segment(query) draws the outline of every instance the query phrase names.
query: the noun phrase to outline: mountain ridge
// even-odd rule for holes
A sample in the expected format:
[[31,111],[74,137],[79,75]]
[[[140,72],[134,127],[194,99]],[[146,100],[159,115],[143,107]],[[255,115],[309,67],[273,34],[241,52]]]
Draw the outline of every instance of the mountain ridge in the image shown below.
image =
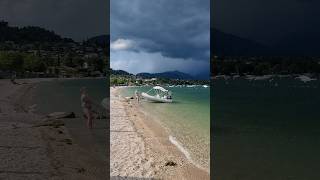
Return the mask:
[[210,40],[211,46],[211,52],[213,52],[213,55],[224,56],[249,56],[266,55],[271,54],[271,49],[268,47],[264,45],[246,38],[239,37],[232,34],[226,33],[215,28],[210,29],[211,33],[211,37],[212,36]]
[[[54,31],[44,28],[37,26],[25,26],[21,27],[15,26],[10,26],[8,22],[1,20],[0,21],[0,42],[12,41],[16,43],[32,43],[39,42],[44,43],[42,42],[59,43],[59,42],[68,43],[68,42],[77,43],[71,38],[66,38],[59,35]],[[102,34],[104,35],[99,35],[91,37],[87,40],[84,42],[91,43],[96,44],[96,45],[104,47],[108,47],[109,45],[109,41],[110,35],[106,34]]]
[[[135,76],[145,79],[156,78],[163,78],[172,79],[189,80],[193,80],[197,79],[193,76],[189,74],[185,73],[176,70],[174,71],[168,71],[157,73],[147,73],[145,72],[137,73]],[[114,75],[122,75],[126,76],[135,75],[123,70],[115,70],[111,69],[111,74]]]
[[31,26],[19,27],[9,26],[9,23],[4,21],[0,21],[0,42],[12,41],[18,43],[42,42],[73,42],[75,41],[70,38],[63,38],[59,35],[52,31],[47,30],[47,29],[36,26]]
[[190,80],[195,78],[189,74],[185,73],[176,70],[174,71],[168,71],[157,73],[146,73],[144,72],[136,74],[136,76],[144,78],[162,78],[175,79]]

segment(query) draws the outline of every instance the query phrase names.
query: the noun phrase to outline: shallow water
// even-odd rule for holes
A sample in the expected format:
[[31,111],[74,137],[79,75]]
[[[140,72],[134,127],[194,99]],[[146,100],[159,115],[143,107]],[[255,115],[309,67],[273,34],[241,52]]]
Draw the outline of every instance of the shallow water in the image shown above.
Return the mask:
[[[89,154],[91,154],[91,158],[99,158],[103,163],[107,163],[107,156],[108,148],[106,145],[107,142],[106,135],[109,129],[108,127],[109,119],[95,119],[93,122],[93,129],[89,130],[86,126],[86,122],[83,116],[80,101],[80,88],[86,86],[90,97],[97,103],[101,103],[102,99],[108,96],[108,87],[106,79],[82,79],[80,80],[58,80],[47,82],[42,82],[37,85],[35,91],[35,97],[33,100],[33,104],[37,104],[36,112],[44,114],[61,111],[64,112],[74,112],[77,118],[71,119],[64,121],[69,133],[72,138],[72,142],[76,144]],[[106,164],[102,166],[108,166]]]
[[89,95],[96,104],[100,104],[103,99],[108,96],[108,87],[106,79],[80,79],[78,80],[58,80],[47,82],[42,82],[37,85],[36,89],[36,93],[34,93],[38,96],[34,99],[34,104],[37,104],[37,111],[41,113],[47,114],[48,113],[60,111],[65,112],[74,112],[78,115],[82,115],[82,111],[80,101],[80,87],[86,87]]
[[[183,148],[182,152],[186,155],[190,154],[191,161],[192,161],[197,165],[208,170],[209,170],[210,148],[210,88],[203,88],[202,86],[195,87],[164,87],[173,92],[173,103],[155,103],[144,101],[141,102],[141,104],[143,111],[152,116],[154,120],[159,121],[168,131],[172,138],[176,140],[177,144],[181,144],[180,149]],[[148,91],[152,87],[130,87],[122,90],[122,96],[133,96],[135,90],[142,92]]]
[[213,142],[215,158],[213,162],[214,166],[213,178],[226,180],[243,179],[247,180],[266,179],[320,179],[320,175],[317,172],[320,160],[319,151],[320,153],[320,113],[319,109],[320,95],[320,81],[313,81],[305,83],[293,78],[274,78],[273,80],[251,81],[243,79],[231,80],[215,80],[212,89],[213,98],[212,109],[213,134],[214,134]]

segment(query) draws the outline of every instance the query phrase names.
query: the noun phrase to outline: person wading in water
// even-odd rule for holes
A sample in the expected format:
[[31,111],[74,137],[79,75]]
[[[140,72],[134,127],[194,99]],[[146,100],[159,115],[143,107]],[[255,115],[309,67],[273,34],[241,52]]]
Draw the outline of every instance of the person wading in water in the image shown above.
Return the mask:
[[93,125],[93,117],[94,119],[93,113],[94,115],[93,107],[93,103],[89,96],[88,97],[87,89],[84,87],[83,86],[80,90],[81,94],[81,105],[83,110],[84,116],[87,120],[87,124],[86,122],[88,128],[92,129]]

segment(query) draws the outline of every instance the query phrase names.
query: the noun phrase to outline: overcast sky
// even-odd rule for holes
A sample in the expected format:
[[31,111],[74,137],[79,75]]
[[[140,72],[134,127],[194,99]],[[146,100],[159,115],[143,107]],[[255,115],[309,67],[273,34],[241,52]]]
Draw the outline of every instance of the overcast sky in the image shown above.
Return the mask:
[[217,28],[225,32],[233,34],[241,37],[248,38],[267,45],[271,45],[279,42],[285,39],[287,40],[294,36],[299,38],[299,42],[302,46],[315,37],[319,37],[320,27],[320,23],[319,19],[320,15],[320,1],[316,0],[213,0],[212,7],[212,19],[211,17],[213,27]]
[[108,0],[0,0],[0,19],[7,21],[9,21],[10,25],[26,26],[30,25],[43,27],[54,31],[60,35],[72,38],[78,41],[98,35],[109,34],[109,5]]
[[152,0],[111,0],[110,24],[111,36],[111,68],[125,70],[131,73],[148,72],[162,72],[166,71],[177,70],[195,75],[205,73],[209,74],[210,40],[210,0],[162,0],[158,1]]

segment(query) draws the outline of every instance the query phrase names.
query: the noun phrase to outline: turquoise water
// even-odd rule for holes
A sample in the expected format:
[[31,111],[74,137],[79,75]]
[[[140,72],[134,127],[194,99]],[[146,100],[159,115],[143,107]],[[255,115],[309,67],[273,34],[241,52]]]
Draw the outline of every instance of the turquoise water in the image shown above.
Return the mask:
[[81,79],[79,80],[58,80],[47,82],[42,82],[36,87],[36,91],[37,97],[35,98],[33,103],[38,105],[37,107],[37,111],[44,114],[61,111],[64,112],[75,112],[77,116],[82,116],[82,111],[80,101],[80,87],[86,87],[88,91],[89,95],[95,103],[100,104],[103,98],[107,97],[109,91],[107,83],[107,79]]
[[[191,159],[194,163],[208,170],[209,169],[210,149],[210,88],[204,88],[200,85],[195,87],[164,87],[173,92],[173,103],[153,103],[145,101],[142,101],[141,105],[143,110],[149,114],[150,114],[166,128],[171,136],[175,138],[183,147],[183,148],[189,152]],[[152,87],[130,87],[122,90],[122,96],[133,96],[135,90],[142,92],[148,91]]]
[[320,158],[319,154],[320,150],[320,113],[319,109],[320,95],[320,80],[305,83],[293,78],[273,78],[273,80],[251,81],[243,79],[229,80],[214,80],[212,90],[213,95],[212,112],[213,132],[214,136],[213,141],[213,151],[215,155],[213,162],[213,177],[217,179],[232,180],[236,179],[243,180],[256,180],[283,179],[298,180],[302,179],[315,180],[320,179],[320,174],[318,173]]

